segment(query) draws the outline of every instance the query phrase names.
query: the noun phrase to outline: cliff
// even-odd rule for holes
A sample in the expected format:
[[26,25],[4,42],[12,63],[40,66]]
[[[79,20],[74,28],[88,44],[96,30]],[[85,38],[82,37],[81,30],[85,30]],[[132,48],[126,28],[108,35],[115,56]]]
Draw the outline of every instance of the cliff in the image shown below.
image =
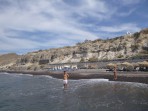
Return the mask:
[[78,43],[74,46],[70,46],[59,48],[52,49],[46,50],[41,50],[34,52],[30,52],[24,55],[23,55],[19,58],[17,58],[16,64],[11,67],[11,69],[22,68],[26,70],[35,70],[40,69],[45,66],[42,65],[48,63],[52,64],[59,63],[81,62],[90,61],[104,60],[108,60],[122,58],[126,58],[135,57],[143,55],[148,55],[148,28],[147,28],[133,34],[130,34],[114,38],[105,40],[99,39],[93,41],[87,40],[82,43]]

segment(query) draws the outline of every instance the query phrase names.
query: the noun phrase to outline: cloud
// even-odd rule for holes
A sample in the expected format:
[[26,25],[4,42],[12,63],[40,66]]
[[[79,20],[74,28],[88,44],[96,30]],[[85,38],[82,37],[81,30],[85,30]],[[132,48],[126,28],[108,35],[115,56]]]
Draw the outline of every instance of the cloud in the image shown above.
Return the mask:
[[9,51],[16,50],[24,49],[28,49],[32,48],[32,49],[37,47],[38,46],[42,44],[39,44],[39,43],[28,40],[15,38],[1,37],[0,45],[1,43],[0,49],[3,50],[7,50]]
[[[15,1],[9,0],[3,1],[3,4],[0,6],[4,5],[0,14],[0,29],[4,30],[8,30],[4,32],[8,34],[2,35],[5,37],[0,37],[1,41],[5,39],[5,43],[2,44],[0,48],[2,50],[7,49],[5,50],[12,49],[25,48],[34,48],[38,46],[40,46],[40,41],[31,41],[30,38],[32,37],[21,38],[22,35],[18,32],[26,31],[31,32],[44,31],[57,34],[55,33],[61,34],[62,39],[65,39],[65,41],[67,41],[66,39],[74,40],[81,41],[87,39],[96,39],[97,37],[96,35],[89,31],[85,29],[77,19],[73,18],[73,14],[77,14],[78,17],[82,19],[86,17],[86,16],[95,17],[99,20],[101,20],[106,17],[102,14],[105,14],[108,10],[104,3],[100,1],[92,0],[93,1],[87,0],[82,2],[84,3],[78,3],[80,4],[76,7],[72,7],[68,4],[64,2],[61,0],[48,0],[50,1],[44,0],[35,0],[37,1],[31,0],[21,1],[13,0]],[[13,39],[7,38],[11,36],[15,37]],[[10,30],[14,30],[12,36],[12,31],[8,31]],[[11,47],[11,44],[13,44],[13,47]],[[23,45],[23,43],[28,45]],[[68,46],[68,42],[64,42],[67,43]],[[20,35],[20,40],[19,38]]]
[[123,24],[116,26],[118,25],[114,26],[103,26],[98,29],[99,30],[101,31],[114,33],[115,32],[127,32],[128,31],[132,32],[136,32],[140,30],[140,29],[137,25],[132,23],[127,23],[129,24]]
[[123,5],[130,5],[137,4],[142,1],[140,0],[120,0]]
[[[110,5],[110,2],[101,0],[23,0],[0,0],[0,41],[2,41],[0,47],[0,53],[2,49],[3,50],[16,51],[25,49],[32,50],[39,48],[44,48],[59,47],[67,45],[73,45],[78,42],[84,41],[85,39],[89,39],[93,40],[102,37],[107,36],[105,32],[121,32],[126,30],[132,28],[132,31],[139,30],[138,26],[133,24],[123,23],[118,28],[116,23],[113,27],[101,23],[114,20],[114,16],[121,11],[114,5]],[[124,12],[120,13],[120,16],[127,16],[134,12],[134,9]],[[122,4],[128,4],[128,5],[132,4],[131,0],[128,1],[122,0]],[[138,0],[133,3],[137,3],[140,1]]]
[[133,9],[119,13],[116,15],[124,17],[131,15],[136,9],[134,7]]

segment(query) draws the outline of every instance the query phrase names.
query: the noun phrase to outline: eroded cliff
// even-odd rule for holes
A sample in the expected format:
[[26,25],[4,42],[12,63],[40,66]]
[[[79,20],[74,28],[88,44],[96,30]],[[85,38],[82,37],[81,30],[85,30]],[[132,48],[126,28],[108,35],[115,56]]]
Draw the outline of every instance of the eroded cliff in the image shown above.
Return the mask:
[[28,70],[41,69],[42,65],[41,66],[40,61],[45,61],[45,63],[55,64],[56,63],[61,63],[80,62],[91,61],[104,60],[108,60],[122,58],[129,58],[135,56],[143,55],[147,55],[148,53],[148,28],[135,33],[130,35],[130,34],[118,37],[111,39],[104,40],[100,39],[92,41],[88,40],[87,40],[82,43],[78,43],[74,46],[70,46],[59,48],[52,49],[46,50],[41,50],[34,52],[30,52],[18,58],[16,62],[11,68],[12,69],[24,68],[24,70]]

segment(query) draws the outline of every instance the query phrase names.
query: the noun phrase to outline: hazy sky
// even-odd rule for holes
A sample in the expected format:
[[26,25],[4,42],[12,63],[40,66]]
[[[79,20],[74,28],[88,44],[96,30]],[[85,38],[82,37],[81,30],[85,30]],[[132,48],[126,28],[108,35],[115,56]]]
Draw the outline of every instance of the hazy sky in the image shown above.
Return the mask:
[[85,39],[92,40],[100,38],[104,39],[118,36],[123,35],[128,31],[132,32],[132,33],[140,30],[144,28],[148,27],[148,0],[0,0],[0,53],[16,52],[21,54],[36,50],[53,48],[67,46],[75,45],[77,42],[81,42],[85,40]]

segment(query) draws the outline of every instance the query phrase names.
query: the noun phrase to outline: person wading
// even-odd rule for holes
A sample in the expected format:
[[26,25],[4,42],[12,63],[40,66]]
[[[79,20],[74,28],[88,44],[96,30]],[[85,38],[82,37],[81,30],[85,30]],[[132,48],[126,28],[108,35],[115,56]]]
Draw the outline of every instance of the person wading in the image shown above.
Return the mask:
[[114,75],[114,80],[117,80],[117,67],[118,66],[114,65],[114,71],[113,69]]
[[64,72],[63,77],[64,89],[68,88],[67,87],[69,74],[65,71]]

